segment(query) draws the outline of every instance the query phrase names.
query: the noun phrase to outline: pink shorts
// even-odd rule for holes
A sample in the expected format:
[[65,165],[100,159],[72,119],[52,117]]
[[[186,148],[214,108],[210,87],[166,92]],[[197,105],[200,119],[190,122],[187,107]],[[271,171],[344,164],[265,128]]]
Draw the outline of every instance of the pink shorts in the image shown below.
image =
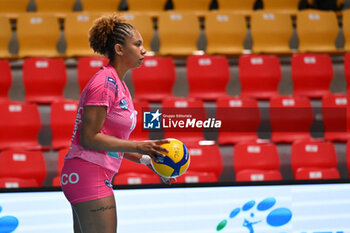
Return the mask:
[[74,158],[72,159],[65,159],[61,174],[61,186],[65,196],[71,204],[103,198],[109,196],[113,194],[112,183],[113,177],[116,173],[93,163],[83,160],[79,158]]

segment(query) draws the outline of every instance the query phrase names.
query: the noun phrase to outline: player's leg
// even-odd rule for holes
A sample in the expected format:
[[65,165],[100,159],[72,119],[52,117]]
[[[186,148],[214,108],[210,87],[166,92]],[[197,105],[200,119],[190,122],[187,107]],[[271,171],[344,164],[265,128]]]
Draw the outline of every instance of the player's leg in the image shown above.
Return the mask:
[[82,233],[117,233],[117,222],[116,205],[114,195],[112,195],[99,199],[77,203],[73,205],[74,210],[78,217]]
[[73,223],[74,233],[82,233],[80,228],[80,224],[78,218],[78,217],[73,208],[72,206]]

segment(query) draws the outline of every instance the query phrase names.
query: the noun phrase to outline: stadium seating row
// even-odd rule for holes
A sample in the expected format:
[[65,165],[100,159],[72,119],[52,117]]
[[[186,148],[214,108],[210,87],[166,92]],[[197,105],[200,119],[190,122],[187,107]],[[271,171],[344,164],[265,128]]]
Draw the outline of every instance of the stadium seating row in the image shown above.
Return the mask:
[[[25,99],[27,103],[49,104],[54,101],[64,99],[63,91],[67,81],[67,74],[64,60],[60,58],[28,58],[24,60],[22,68],[25,91]],[[187,81],[189,85],[189,97],[206,101],[215,101],[219,98],[228,96],[226,90],[230,77],[229,65],[228,60],[225,56],[199,55],[188,56],[186,65],[187,71]],[[279,96],[278,87],[282,76],[279,58],[273,55],[242,55],[239,59],[239,78],[241,86],[241,96],[259,99],[267,99]],[[330,56],[326,54],[313,54],[294,54],[291,59],[291,72],[293,84],[293,95],[315,99],[319,99],[330,94],[330,85],[334,75],[332,62]],[[174,97],[173,92],[176,76],[174,60],[170,57],[146,56],[142,66],[138,69],[132,70],[132,80],[134,88],[134,99],[155,102],[160,102],[164,99]],[[77,78],[81,91],[93,75],[98,71],[100,67],[108,63],[107,59],[99,57],[84,57],[77,60]],[[0,69],[2,74],[0,90],[0,102],[6,102],[10,101],[8,94],[12,81],[11,68],[8,60],[0,60]],[[349,85],[350,81],[350,54],[346,54],[344,58],[344,65],[345,77]],[[349,94],[350,85],[346,86]]]
[[[220,98],[216,103],[215,120],[221,120],[217,142],[221,145],[255,141],[258,139],[258,129],[261,123],[261,111],[256,100],[248,98],[233,97],[229,98]],[[301,97],[279,96],[271,99],[269,103],[269,121],[271,125],[271,140],[275,143],[292,143],[298,140],[307,139],[312,139],[310,131],[315,118],[309,99]],[[0,104],[0,129],[0,150],[16,148],[29,150],[50,149],[41,146],[38,142],[38,136],[42,125],[37,105],[12,102]],[[321,115],[324,127],[323,131],[325,140],[347,142],[350,138],[350,117],[349,96],[337,94],[324,97],[322,101]],[[51,148],[57,150],[69,146],[75,122],[75,118],[78,106],[77,101],[64,100],[52,103],[50,113],[50,126],[52,134]],[[169,116],[177,114],[204,121],[208,119],[206,113],[203,102],[199,100],[179,98],[165,99],[162,103],[161,114]],[[193,128],[163,127],[164,138],[176,138],[186,143],[194,144],[204,140],[204,128]],[[151,109],[147,101],[134,101],[135,109],[139,112],[137,119],[138,123],[130,138],[134,140],[150,140],[149,130],[143,128],[144,119],[142,113]],[[177,116],[176,121],[183,120]],[[182,118],[185,122],[188,117]]]
[[[84,11],[103,11],[103,12],[123,10],[121,6],[122,0],[100,0],[98,3],[93,0],[60,0],[54,1],[36,0],[34,1],[36,12],[67,13],[79,8]],[[194,0],[190,1],[182,0],[170,0],[172,7],[165,7],[169,0],[154,0],[147,2],[140,0],[126,0],[128,11],[160,12],[166,9],[201,11],[212,9],[211,6],[214,1],[210,0]],[[215,0],[218,6],[213,9],[226,10],[231,10],[239,12],[243,14],[248,14],[253,11],[256,0],[247,0],[243,1],[237,0]],[[301,1],[299,0],[286,0],[282,1],[276,0],[263,0],[263,9],[278,11],[290,14],[295,14]],[[10,0],[0,0],[0,13],[15,14],[27,12],[31,0],[18,0],[14,1]],[[344,0],[338,0],[337,4],[339,8],[344,2]],[[312,0],[308,2],[312,5],[314,4]],[[75,7],[80,4],[80,7]]]
[[[298,50],[291,49],[290,43],[293,33],[293,24],[290,16],[272,11],[257,11],[252,14],[249,25],[253,42],[252,53],[290,54],[296,51],[305,52],[342,53],[350,50],[350,10],[343,11],[342,23],[345,40],[344,50],[336,48],[335,42],[339,32],[338,20],[335,13],[328,11],[305,10],[298,12],[296,20],[296,29],[299,42]],[[66,48],[64,53],[59,53],[57,47],[61,34],[60,24],[58,18],[52,14],[28,13],[19,15],[16,24],[16,33],[19,46],[19,54],[9,54],[9,44],[12,39],[12,31],[10,21],[6,16],[0,16],[0,24],[3,29],[0,33],[0,57],[5,57],[21,58],[31,56],[45,56],[54,57],[61,56],[70,57],[95,55],[89,46],[87,33],[93,22],[102,13],[70,13],[65,16],[64,31]],[[196,15],[188,12],[176,12],[172,11],[159,14],[156,25],[158,34],[155,34],[155,24],[151,16],[145,13],[124,13],[125,18],[139,30],[144,40],[145,50],[152,51],[151,42],[156,35],[160,38],[159,51],[153,51],[161,55],[186,56],[198,52],[197,42],[201,34],[200,21]],[[244,42],[248,34],[247,22],[244,15],[228,12],[213,11],[205,14],[204,21],[204,28],[207,44],[205,52],[209,54],[237,55],[245,53]]]
[[[232,166],[234,170],[236,181],[255,181],[282,180],[282,176],[280,172],[280,160],[278,151],[275,144],[268,142],[251,142],[238,144],[234,148]],[[337,155],[334,146],[331,142],[319,140],[302,140],[293,143],[291,149],[291,166],[295,180],[328,179],[336,179],[340,178],[339,172],[337,168]],[[25,186],[37,187],[42,186],[47,174],[43,153],[40,151],[29,151],[12,149],[0,152],[0,187],[27,187]],[[186,173],[182,176],[178,178],[178,182],[185,183],[212,182],[218,182],[223,169],[223,165],[220,153],[219,147],[215,145],[199,146],[200,145],[188,144],[189,150],[191,157],[191,165]],[[159,177],[143,165],[131,162],[127,160],[123,160],[123,164],[114,180],[113,184],[155,184],[160,183]],[[65,148],[58,151],[56,176],[52,181],[53,186],[60,186],[60,180],[61,170],[63,166],[63,160],[69,149]],[[350,168],[350,143],[348,141],[346,155],[347,167]]]
[[[227,98],[221,98],[216,102],[215,119],[221,121],[221,126],[218,130],[218,137],[217,141],[219,145],[231,144],[235,144],[247,141],[254,141],[258,139],[258,129],[262,122],[261,115],[262,110],[258,106],[258,102],[254,99],[243,97],[229,97]],[[295,141],[303,139],[311,139],[310,130],[315,119],[311,103],[307,98],[286,96],[278,96],[272,98],[269,103],[269,119],[271,126],[271,140],[276,143],[292,143]],[[324,139],[332,141],[340,141],[347,142],[350,138],[350,130],[349,103],[348,96],[340,94],[335,95],[328,95],[322,99],[321,115],[324,128]],[[163,115],[190,115],[194,118],[208,120],[203,102],[199,100],[181,98],[163,99],[161,111]],[[198,143],[198,141],[205,140],[203,134],[203,130],[195,130],[189,127],[188,129],[171,127],[169,128],[163,128],[164,138],[177,138],[187,143]],[[143,127],[142,123],[144,120],[142,114],[139,114],[137,119],[139,123],[130,137],[136,140],[145,140],[149,139],[148,133]],[[135,107],[138,112],[148,111],[149,107],[148,103],[143,101],[134,101]]]

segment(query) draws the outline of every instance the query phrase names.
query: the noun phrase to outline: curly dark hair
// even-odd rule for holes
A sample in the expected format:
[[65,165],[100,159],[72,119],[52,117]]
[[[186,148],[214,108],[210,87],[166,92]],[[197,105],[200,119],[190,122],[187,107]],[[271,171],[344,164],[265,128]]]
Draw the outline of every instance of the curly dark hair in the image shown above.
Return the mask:
[[131,24],[127,23],[125,19],[115,13],[111,15],[107,15],[99,18],[94,21],[92,26],[89,30],[89,40],[90,46],[95,52],[108,57],[110,61],[114,60],[115,56],[114,48],[115,44],[119,44],[124,45],[127,38],[132,37],[132,29],[135,29]]

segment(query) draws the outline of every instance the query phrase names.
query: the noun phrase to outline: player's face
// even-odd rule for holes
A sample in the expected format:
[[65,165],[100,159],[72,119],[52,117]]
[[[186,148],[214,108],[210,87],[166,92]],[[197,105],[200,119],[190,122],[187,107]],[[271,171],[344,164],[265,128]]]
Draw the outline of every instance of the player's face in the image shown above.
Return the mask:
[[146,51],[143,46],[143,40],[139,32],[135,29],[136,30],[132,30],[133,36],[127,39],[123,47],[124,47],[124,55],[127,63],[130,68],[136,68],[141,66],[143,60],[146,53]]

